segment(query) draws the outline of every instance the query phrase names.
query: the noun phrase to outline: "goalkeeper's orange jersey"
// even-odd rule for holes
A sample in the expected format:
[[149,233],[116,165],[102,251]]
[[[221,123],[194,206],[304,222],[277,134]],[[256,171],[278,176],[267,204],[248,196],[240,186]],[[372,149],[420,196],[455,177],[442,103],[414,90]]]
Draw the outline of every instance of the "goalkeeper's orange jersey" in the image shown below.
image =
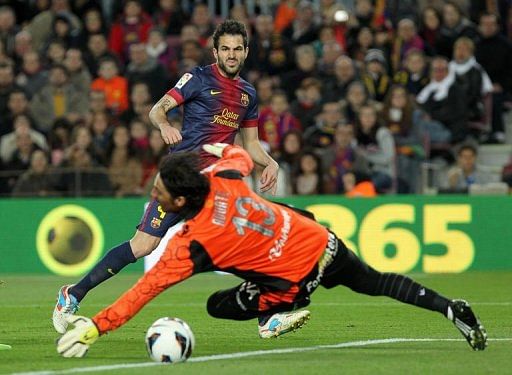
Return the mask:
[[288,207],[270,202],[255,194],[241,178],[251,172],[253,164],[247,152],[237,146],[229,146],[224,149],[223,156],[219,161],[203,171],[210,180],[210,192],[203,207],[197,215],[185,222],[183,228],[169,242],[159,262],[130,289],[112,305],[102,311],[93,318],[101,333],[115,329],[131,318],[148,302],[164,290],[196,273],[214,270],[221,270],[230,272],[244,279],[266,287],[270,290],[285,291],[294,287],[312,271],[326,247],[328,239],[328,232],[326,228]]

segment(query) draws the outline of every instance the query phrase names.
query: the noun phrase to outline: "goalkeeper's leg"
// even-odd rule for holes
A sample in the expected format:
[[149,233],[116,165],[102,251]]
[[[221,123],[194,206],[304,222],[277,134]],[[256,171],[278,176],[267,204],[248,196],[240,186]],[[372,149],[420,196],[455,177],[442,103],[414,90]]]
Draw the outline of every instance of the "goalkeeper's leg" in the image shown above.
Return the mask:
[[297,298],[298,287],[296,285],[287,291],[270,291],[253,283],[246,281],[238,286],[230,289],[219,291],[210,296],[207,303],[207,309],[209,314],[216,318],[238,320],[246,320],[258,318],[258,326],[259,336],[262,338],[276,337],[296,330],[304,325],[310,317],[310,312],[306,310],[294,311],[299,308],[307,306],[310,302],[309,297]]
[[377,271],[358,258],[354,253],[347,249],[342,241],[338,239],[338,253],[334,261],[326,270],[322,285],[328,288],[338,285],[344,285],[357,292],[374,296],[387,296],[402,302],[441,313],[453,322],[468,341],[471,347],[476,350],[484,350],[486,343],[486,335],[484,327],[476,317],[468,303],[462,300],[451,300],[403,275],[394,273],[382,273]]

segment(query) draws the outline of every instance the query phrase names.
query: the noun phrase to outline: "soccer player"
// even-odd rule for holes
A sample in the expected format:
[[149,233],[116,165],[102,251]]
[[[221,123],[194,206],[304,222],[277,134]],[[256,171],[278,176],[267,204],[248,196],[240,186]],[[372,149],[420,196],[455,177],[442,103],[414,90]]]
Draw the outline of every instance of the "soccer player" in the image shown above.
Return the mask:
[[247,152],[238,146],[217,144],[203,146],[204,150],[223,158],[200,173],[195,165],[193,153],[176,154],[166,157],[154,184],[152,195],[166,212],[179,212],[186,220],[181,230],[168,242],[164,253],[154,267],[114,303],[91,318],[70,315],[66,320],[75,326],[57,341],[57,351],[65,357],[82,357],[98,337],[123,325],[145,305],[163,291],[197,273],[215,270],[228,271],[244,279],[243,283],[233,288],[216,292],[209,297],[206,306],[209,314],[217,318],[239,320],[258,319],[259,337],[264,338],[276,337],[301,327],[311,317],[308,310],[295,310],[310,304],[310,296],[319,285],[329,289],[342,284],[357,292],[377,296],[387,296],[405,303],[441,313],[454,323],[474,350],[485,350],[487,336],[484,328],[466,301],[448,299],[405,276],[393,273],[380,273],[356,257],[335,234],[313,220],[310,213],[267,201],[251,191],[241,178],[251,172],[253,164]]
[[[264,167],[260,182],[262,191],[274,191],[277,179],[278,165],[263,149],[258,139],[257,116],[257,99],[254,87],[238,76],[248,54],[248,41],[246,29],[242,23],[232,20],[227,20],[219,25],[213,35],[214,48],[213,52],[217,62],[208,66],[195,68],[189,73],[184,74],[174,87],[165,94],[151,109],[150,118],[153,124],[160,129],[163,140],[171,146],[171,153],[196,150],[201,153],[201,166],[205,167],[216,160],[213,156],[202,151],[201,145],[218,142],[233,143],[237,132],[239,131],[245,148],[255,162]],[[53,315],[53,324],[58,333],[65,333],[67,324],[65,317],[75,313],[86,293],[99,284],[117,273],[127,265],[152,252],[170,227],[181,221],[181,215],[165,212],[154,199],[149,204],[132,239],[113,248],[105,256],[77,285],[65,285],[59,291]],[[182,104],[184,111],[182,132],[171,126],[167,119],[166,112]]]

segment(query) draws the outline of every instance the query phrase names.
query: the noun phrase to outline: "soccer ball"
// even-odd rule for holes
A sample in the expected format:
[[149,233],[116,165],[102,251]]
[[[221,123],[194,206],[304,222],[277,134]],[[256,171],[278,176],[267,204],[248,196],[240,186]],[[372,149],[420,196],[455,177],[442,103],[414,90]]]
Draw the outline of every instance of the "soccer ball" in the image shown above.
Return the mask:
[[157,362],[167,362],[174,363],[186,361],[190,356],[194,348],[195,342],[194,335],[188,324],[178,318],[163,317],[154,322],[147,331],[145,340],[148,353],[151,359]]

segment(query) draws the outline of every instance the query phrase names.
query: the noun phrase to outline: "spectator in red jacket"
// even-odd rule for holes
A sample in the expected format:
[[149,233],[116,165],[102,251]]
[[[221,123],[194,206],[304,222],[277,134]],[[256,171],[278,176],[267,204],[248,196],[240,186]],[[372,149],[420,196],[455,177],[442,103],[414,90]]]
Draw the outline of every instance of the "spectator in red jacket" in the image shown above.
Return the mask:
[[146,42],[148,38],[150,30],[152,26],[152,22],[148,15],[144,12],[140,3],[138,0],[129,0],[125,2],[123,14],[117,23],[116,21],[112,26],[109,37],[109,48],[113,51],[124,61],[128,60],[129,56],[129,48],[131,44],[136,43]]

